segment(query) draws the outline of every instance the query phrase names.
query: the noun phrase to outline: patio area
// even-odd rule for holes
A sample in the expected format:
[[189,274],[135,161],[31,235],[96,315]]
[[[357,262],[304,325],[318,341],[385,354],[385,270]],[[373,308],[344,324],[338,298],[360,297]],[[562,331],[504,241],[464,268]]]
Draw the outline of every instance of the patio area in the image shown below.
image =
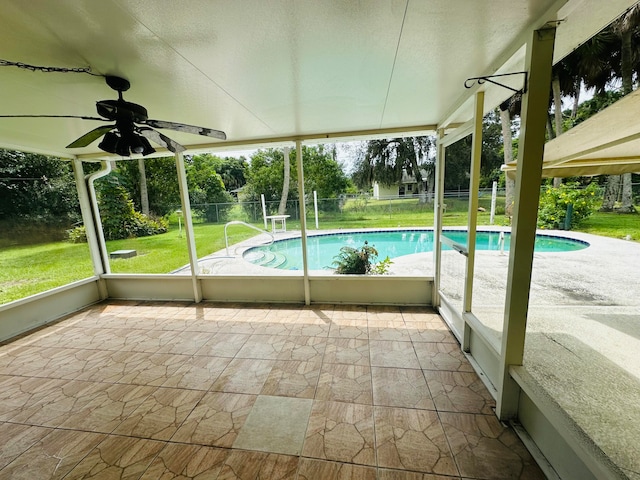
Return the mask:
[[528,479],[545,478],[513,431],[499,422],[493,412],[494,402],[440,317],[429,308],[249,305],[116,302],[112,301],[89,307],[58,322],[0,347],[0,435],[6,440],[0,455],[0,478],[84,478],[313,479],[427,480],[432,479]]

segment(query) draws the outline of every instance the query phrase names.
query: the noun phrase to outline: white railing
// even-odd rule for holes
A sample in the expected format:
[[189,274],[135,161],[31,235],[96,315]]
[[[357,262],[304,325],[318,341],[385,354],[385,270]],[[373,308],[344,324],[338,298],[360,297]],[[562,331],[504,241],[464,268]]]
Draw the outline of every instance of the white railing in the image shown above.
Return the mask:
[[253,229],[261,233],[268,234],[271,238],[270,242],[266,243],[262,243],[259,245],[269,245],[273,244],[275,239],[272,233],[245,222],[237,220],[231,221],[226,223],[224,228],[225,242],[227,256],[230,256],[229,251],[229,246],[227,230],[230,225],[243,225]]

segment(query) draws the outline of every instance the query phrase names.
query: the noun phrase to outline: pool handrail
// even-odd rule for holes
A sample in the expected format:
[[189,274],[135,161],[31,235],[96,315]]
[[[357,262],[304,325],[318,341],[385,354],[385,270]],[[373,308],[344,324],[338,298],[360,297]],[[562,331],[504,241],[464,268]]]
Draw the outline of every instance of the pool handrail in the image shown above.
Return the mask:
[[229,251],[228,237],[227,232],[228,226],[233,225],[243,225],[251,228],[261,233],[265,233],[271,237],[271,241],[260,245],[270,245],[274,243],[275,239],[274,235],[267,231],[245,222],[243,221],[235,220],[226,223],[224,229],[225,240],[226,252],[227,256],[230,256]]

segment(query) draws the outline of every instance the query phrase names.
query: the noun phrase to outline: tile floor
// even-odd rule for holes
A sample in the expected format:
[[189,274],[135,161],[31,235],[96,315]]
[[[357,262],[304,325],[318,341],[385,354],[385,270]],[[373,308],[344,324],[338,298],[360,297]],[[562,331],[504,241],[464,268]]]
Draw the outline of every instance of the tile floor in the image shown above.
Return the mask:
[[333,306],[296,307],[269,305],[251,306],[206,304],[112,302],[96,305],[0,347],[0,479],[252,479],[351,480],[522,479],[545,478],[514,433],[499,423],[491,410],[495,404],[438,315],[430,309]]

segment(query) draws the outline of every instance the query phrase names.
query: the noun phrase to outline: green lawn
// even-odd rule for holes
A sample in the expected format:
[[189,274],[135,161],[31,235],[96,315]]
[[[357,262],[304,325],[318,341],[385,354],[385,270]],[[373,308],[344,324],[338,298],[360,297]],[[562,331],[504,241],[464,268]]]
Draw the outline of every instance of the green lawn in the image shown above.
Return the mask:
[[[91,276],[93,272],[86,244],[72,244],[64,242],[55,242],[38,245],[0,247],[0,304],[5,303]],[[422,205],[413,199],[390,201],[386,200],[361,202],[351,201],[344,205],[342,211],[321,212],[319,218],[319,229],[356,228],[433,227],[433,204]],[[111,260],[112,273],[168,273],[189,263],[184,226],[180,234],[177,224],[172,224],[169,232],[156,236],[106,242],[108,252],[123,249],[135,249],[138,256],[128,259]],[[622,215],[614,213],[595,213],[580,226],[579,231],[616,238],[629,238],[640,242],[640,215]],[[202,257],[225,248],[224,225],[196,223],[194,229],[198,257]],[[446,199],[447,208],[443,220],[444,226],[456,226],[465,225],[467,221],[466,200]],[[229,226],[229,243],[233,244],[253,236],[256,232],[244,226]],[[489,225],[489,198],[480,198],[480,205],[487,210],[478,214],[478,225]],[[308,229],[315,229],[313,211],[309,209],[307,224]],[[288,230],[300,229],[300,220],[291,220],[287,222]],[[495,215],[495,225],[508,225],[504,215]],[[255,223],[259,228],[264,226],[260,223]]]

